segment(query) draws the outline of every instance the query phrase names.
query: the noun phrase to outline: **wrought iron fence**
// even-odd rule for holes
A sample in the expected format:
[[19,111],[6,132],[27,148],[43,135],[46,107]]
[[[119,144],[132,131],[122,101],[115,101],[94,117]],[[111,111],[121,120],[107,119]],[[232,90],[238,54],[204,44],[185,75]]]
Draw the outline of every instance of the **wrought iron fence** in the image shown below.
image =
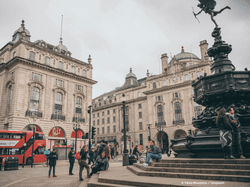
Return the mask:
[[31,116],[42,117],[43,113],[37,111],[33,111],[27,110],[26,112],[26,116]]
[[54,119],[65,120],[65,116],[58,114],[52,114],[51,117],[51,119]]

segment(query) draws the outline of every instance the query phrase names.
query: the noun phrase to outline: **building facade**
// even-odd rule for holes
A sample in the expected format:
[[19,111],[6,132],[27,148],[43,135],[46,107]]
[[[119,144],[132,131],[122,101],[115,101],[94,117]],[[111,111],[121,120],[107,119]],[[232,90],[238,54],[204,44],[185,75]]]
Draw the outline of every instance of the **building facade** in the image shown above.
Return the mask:
[[200,42],[201,59],[189,52],[185,52],[183,47],[180,53],[174,56],[169,63],[167,54],[161,55],[162,73],[158,75],[151,75],[147,72],[146,77],[138,80],[135,74],[130,70],[125,79],[124,85],[115,89],[92,100],[93,110],[92,123],[96,130],[97,134],[93,143],[98,144],[103,139],[110,142],[110,144],[114,144],[114,138],[118,144],[118,152],[122,153],[124,140],[123,133],[123,118],[122,95],[125,94],[125,127],[127,131],[127,148],[129,149],[137,144],[144,149],[149,145],[149,138],[155,140],[156,144],[162,148],[164,153],[171,144],[171,139],[179,138],[187,136],[189,128],[194,130],[192,123],[192,119],[198,116],[202,112],[202,107],[194,102],[193,95],[192,81],[202,76],[211,75],[210,67],[212,63],[207,54],[208,45],[205,40]]
[[0,49],[0,129],[29,130],[35,126],[37,131],[42,131],[46,137],[47,148],[61,145],[72,144],[75,139],[75,133],[72,126],[77,123],[81,127],[77,134],[78,140],[77,149],[84,144],[84,140],[81,139],[83,134],[89,130],[89,119],[87,109],[92,103],[92,85],[96,83],[92,78],[92,72],[91,57],[88,58],[88,63],[81,61],[71,57],[71,52],[62,43],[62,38],[57,46],[52,45],[42,40],[38,40],[34,42],[30,41],[30,32],[25,28],[24,21],[22,21],[21,27],[15,31],[12,37],[12,41],[8,43]]

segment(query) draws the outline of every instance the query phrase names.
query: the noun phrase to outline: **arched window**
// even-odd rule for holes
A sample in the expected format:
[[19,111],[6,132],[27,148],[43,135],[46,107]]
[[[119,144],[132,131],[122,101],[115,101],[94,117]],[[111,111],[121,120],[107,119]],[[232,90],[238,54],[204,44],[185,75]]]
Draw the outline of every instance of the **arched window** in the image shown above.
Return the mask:
[[198,71],[197,73],[197,77],[198,79],[201,75],[201,71]]
[[72,65],[71,68],[71,72],[74,73],[75,73],[75,66]]
[[162,105],[158,105],[157,107],[157,111],[158,123],[160,123],[164,122],[163,108],[163,106]]
[[13,53],[13,59],[16,55],[16,52]]
[[50,58],[49,57],[45,57],[44,59],[44,63],[47,65],[50,65]]
[[35,53],[31,51],[29,53],[29,59],[31,60],[35,60]]
[[86,76],[87,74],[86,75],[86,70],[82,70],[82,76]]
[[30,111],[38,112],[39,108],[39,98],[40,92],[39,88],[35,87],[33,87],[31,88],[30,101]]
[[63,62],[58,61],[60,62],[58,62],[58,67],[59,69],[63,69]]
[[56,118],[54,119],[61,119],[62,113],[62,108],[63,98],[63,94],[59,92],[56,93],[55,102],[55,112]]
[[163,80],[162,82],[162,86],[166,86],[166,80]]
[[76,109],[75,107],[76,112],[75,110],[76,116],[77,118],[81,118],[82,116],[82,98],[80,97],[76,97]]
[[13,85],[9,86],[8,92],[9,92],[8,98],[7,111],[7,117],[9,115],[11,108],[12,92],[12,86]]
[[177,121],[181,121],[182,120],[182,116],[181,103],[180,102],[176,102],[174,106],[175,106],[175,120]]
[[184,75],[185,82],[186,81],[190,80],[189,79],[189,75],[188,74]]

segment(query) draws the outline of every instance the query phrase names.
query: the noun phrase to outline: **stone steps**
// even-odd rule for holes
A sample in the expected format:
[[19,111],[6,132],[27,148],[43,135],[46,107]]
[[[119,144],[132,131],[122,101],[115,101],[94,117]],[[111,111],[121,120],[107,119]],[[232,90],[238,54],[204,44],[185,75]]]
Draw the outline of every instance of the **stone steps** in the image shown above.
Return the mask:
[[193,163],[169,163],[157,162],[159,163],[148,164],[155,167],[175,167],[182,168],[205,168],[222,169],[229,169],[250,170],[250,164],[211,164]]
[[172,172],[179,173],[177,172],[186,173],[192,173],[209,174],[213,174],[230,175],[241,175],[250,176],[250,170],[240,170],[230,169],[232,170],[219,169],[195,168],[187,168],[169,167],[151,167],[153,166],[144,167],[140,164],[134,164],[133,166],[137,167],[145,171],[149,171],[164,172]]
[[246,164],[250,165],[250,159],[180,159],[176,158],[174,159],[170,158],[172,159],[162,159],[157,162],[158,163],[187,163],[192,164],[190,163],[200,164],[198,163],[205,164]]
[[[91,178],[88,184],[88,187],[111,187],[115,186],[122,187],[136,187],[134,186],[141,187],[206,187],[210,186],[223,187],[247,187],[250,185],[247,183],[232,182],[224,181],[215,181],[211,180],[207,181],[196,179],[173,178],[155,177],[139,176],[130,171],[125,167],[118,167],[114,168],[109,168],[108,172],[103,171],[98,174],[94,174]],[[140,169],[135,167],[136,170],[140,171]]]
[[[242,182],[250,182],[250,178],[249,176],[237,175],[229,175],[211,174],[192,173],[176,172],[162,172],[150,171],[146,171],[142,170],[135,166],[128,166],[127,168],[134,173],[139,176],[161,177],[168,178],[175,178],[190,179],[209,180],[227,181]],[[142,167],[144,167],[143,165]]]

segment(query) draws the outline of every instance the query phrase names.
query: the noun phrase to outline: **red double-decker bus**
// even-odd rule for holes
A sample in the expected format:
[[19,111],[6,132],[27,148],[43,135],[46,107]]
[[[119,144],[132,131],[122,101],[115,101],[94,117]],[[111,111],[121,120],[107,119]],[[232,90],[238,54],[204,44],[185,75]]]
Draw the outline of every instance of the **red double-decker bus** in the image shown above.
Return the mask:
[[17,157],[19,160],[19,164],[22,164],[24,158],[24,164],[31,164],[32,162],[32,152],[33,154],[33,158],[34,162],[32,163],[39,163],[46,162],[46,157],[43,153],[45,149],[46,143],[46,141],[43,133],[41,132],[35,132],[34,140],[33,137],[33,131],[27,131],[5,130],[0,130],[0,157],[4,158],[9,157]]

